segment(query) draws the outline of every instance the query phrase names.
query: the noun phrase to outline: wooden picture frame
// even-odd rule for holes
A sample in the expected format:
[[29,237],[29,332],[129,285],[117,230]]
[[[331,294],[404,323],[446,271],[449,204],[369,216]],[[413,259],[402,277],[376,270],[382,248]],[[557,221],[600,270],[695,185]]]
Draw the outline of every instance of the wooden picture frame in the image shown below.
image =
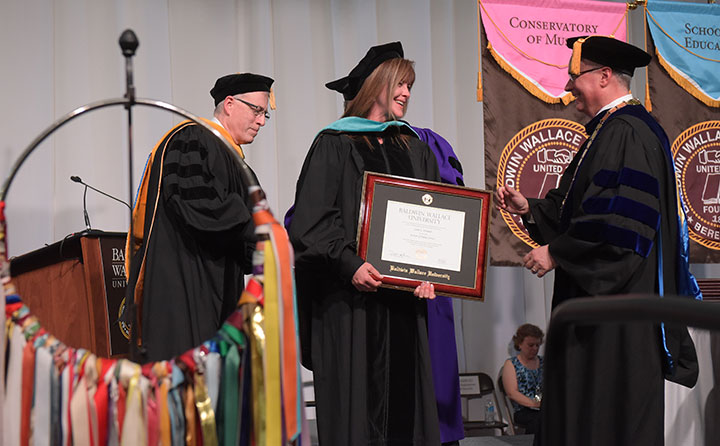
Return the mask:
[[384,276],[382,282],[385,287],[413,290],[423,281],[429,281],[434,284],[436,294],[483,301],[488,253],[487,239],[492,198],[492,193],[488,191],[429,181],[365,172],[357,233],[358,255],[371,264]]

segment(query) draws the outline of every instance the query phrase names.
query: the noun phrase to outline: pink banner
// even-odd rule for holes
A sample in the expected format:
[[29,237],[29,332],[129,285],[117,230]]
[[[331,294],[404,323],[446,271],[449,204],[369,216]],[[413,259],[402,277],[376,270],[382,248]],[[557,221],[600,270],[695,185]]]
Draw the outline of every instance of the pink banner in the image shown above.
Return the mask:
[[626,4],[584,0],[539,0],[531,2],[524,0],[478,0],[483,25],[488,41],[488,48],[499,65],[535,96],[549,103],[568,103],[574,98],[563,90],[567,81],[567,67],[572,51],[564,45],[567,38],[584,35],[611,35],[620,40],[627,41]]

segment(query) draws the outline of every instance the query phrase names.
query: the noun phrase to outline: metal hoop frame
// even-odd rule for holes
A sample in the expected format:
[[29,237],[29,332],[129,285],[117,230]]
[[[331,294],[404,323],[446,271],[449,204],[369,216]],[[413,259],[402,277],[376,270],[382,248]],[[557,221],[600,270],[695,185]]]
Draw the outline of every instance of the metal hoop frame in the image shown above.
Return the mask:
[[[143,105],[167,110],[184,117],[212,132],[223,144],[240,166],[243,179],[248,186],[250,195],[261,189],[247,165],[226,139],[214,128],[205,123],[198,117],[185,110],[165,102],[149,99],[138,98],[133,100],[126,98],[118,98],[99,101],[82,106],[74,110],[57,120],[37,137],[30,144],[17,159],[3,185],[0,195],[0,202],[5,201],[11,184],[22,165],[32,152],[51,134],[65,124],[75,118],[91,111],[115,105],[122,105],[126,107],[137,105]],[[131,202],[134,197],[130,197]]]
[[[135,98],[131,97],[103,100],[82,106],[61,117],[34,139],[17,159],[14,164],[0,191],[0,277],[1,281],[0,286],[4,286],[6,281],[10,281],[10,272],[7,248],[7,228],[3,213],[6,198],[11,184],[23,163],[38,146],[50,135],[69,121],[88,112],[111,106],[122,105],[128,110],[128,121],[129,143],[128,156],[129,182],[132,183],[132,125],[131,110],[134,105],[141,105],[163,109],[185,117],[209,131],[219,139],[240,168],[241,175],[248,188],[248,194],[255,207],[268,207],[266,202],[263,206],[259,204],[264,200],[265,195],[250,169],[234,148],[216,129],[204,122],[198,117],[174,105],[156,100]],[[131,357],[136,356],[137,342],[135,335],[137,331],[133,330],[133,335],[130,345]],[[130,228],[128,232],[132,244],[133,206],[130,208]],[[130,201],[135,202],[132,195],[133,185],[129,183]],[[132,271],[132,255],[130,261],[130,271]],[[134,312],[134,305],[130,305],[130,311]]]

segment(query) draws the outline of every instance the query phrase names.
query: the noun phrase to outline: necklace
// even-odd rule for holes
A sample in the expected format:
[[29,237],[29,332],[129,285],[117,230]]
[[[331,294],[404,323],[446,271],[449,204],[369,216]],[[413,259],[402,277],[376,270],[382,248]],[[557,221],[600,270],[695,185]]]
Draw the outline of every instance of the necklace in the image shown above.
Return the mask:
[[574,185],[576,178],[576,176],[586,155],[590,150],[595,138],[604,124],[611,115],[621,108],[627,105],[638,105],[641,103],[635,99],[624,102],[622,102],[609,110],[601,119],[588,140],[585,146],[585,149],[582,153],[574,171],[572,177],[570,184],[560,207],[560,216],[562,214],[566,201]]

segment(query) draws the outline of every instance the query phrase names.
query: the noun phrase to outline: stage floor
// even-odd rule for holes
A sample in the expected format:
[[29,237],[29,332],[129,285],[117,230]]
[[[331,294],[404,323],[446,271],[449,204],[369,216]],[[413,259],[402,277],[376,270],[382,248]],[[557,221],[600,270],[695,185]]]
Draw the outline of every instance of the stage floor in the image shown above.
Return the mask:
[[[532,446],[534,435],[501,436],[481,435],[486,431],[481,431],[479,436],[467,437],[460,441],[460,446]],[[318,444],[316,425],[316,420],[312,419],[307,421],[310,429],[311,443],[312,446],[317,446]]]
[[534,435],[517,435],[515,436],[490,436],[468,437],[460,441],[460,446],[532,446]]

